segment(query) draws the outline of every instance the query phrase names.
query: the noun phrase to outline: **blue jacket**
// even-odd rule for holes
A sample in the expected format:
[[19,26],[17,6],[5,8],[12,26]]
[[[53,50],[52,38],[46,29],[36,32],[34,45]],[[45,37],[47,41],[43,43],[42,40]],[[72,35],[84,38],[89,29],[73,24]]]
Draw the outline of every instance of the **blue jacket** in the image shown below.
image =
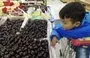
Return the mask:
[[83,20],[83,21],[79,27],[71,29],[72,30],[64,30],[61,25],[62,24],[56,24],[52,31],[51,36],[51,38],[55,36],[56,36],[58,40],[63,37],[66,37],[68,39],[72,39],[70,38],[75,39],[86,37],[90,37],[90,13],[88,11],[85,15],[84,19]]

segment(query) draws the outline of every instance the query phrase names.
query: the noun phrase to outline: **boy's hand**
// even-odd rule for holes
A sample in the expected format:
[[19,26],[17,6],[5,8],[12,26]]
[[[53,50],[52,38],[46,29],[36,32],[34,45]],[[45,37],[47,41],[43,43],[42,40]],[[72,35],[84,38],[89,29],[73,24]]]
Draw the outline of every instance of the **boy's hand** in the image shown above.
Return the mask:
[[54,48],[57,42],[57,38],[55,37],[53,37],[51,41],[51,44]]

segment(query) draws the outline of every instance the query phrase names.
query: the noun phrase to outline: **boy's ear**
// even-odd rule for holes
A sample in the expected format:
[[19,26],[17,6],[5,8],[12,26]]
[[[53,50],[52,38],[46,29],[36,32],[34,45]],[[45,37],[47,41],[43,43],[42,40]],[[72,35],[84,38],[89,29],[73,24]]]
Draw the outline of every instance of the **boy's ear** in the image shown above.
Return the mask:
[[80,23],[79,21],[75,23],[75,27],[77,27],[81,24]]

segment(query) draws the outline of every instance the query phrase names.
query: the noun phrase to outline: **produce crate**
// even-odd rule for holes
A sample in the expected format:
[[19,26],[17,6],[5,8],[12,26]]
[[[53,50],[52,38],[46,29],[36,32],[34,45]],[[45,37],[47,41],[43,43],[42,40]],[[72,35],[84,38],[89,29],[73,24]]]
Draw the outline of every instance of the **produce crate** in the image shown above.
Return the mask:
[[22,23],[26,20],[17,19],[13,20],[15,19],[8,19],[4,18],[3,20],[1,19],[0,23],[1,21],[3,22],[0,27],[0,57],[3,58],[50,58],[49,46],[50,44],[49,39],[50,31],[49,27],[50,28],[49,24],[51,23],[47,20],[29,20],[31,19],[27,20],[27,21],[24,25],[24,27],[22,28],[20,27],[24,24]]

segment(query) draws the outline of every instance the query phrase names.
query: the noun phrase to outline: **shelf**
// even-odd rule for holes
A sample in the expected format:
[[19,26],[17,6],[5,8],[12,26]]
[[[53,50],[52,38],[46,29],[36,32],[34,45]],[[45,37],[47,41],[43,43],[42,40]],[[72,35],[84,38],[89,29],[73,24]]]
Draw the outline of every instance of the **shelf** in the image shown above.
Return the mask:
[[82,2],[86,4],[89,4],[90,6],[90,2],[89,2],[85,0],[79,0]]
[[90,11],[90,2],[87,1],[89,0],[85,1],[87,0],[80,0],[80,2],[85,4],[87,6],[85,7],[87,11]]
[[25,3],[43,3],[43,1],[24,1],[26,2],[22,2]]

